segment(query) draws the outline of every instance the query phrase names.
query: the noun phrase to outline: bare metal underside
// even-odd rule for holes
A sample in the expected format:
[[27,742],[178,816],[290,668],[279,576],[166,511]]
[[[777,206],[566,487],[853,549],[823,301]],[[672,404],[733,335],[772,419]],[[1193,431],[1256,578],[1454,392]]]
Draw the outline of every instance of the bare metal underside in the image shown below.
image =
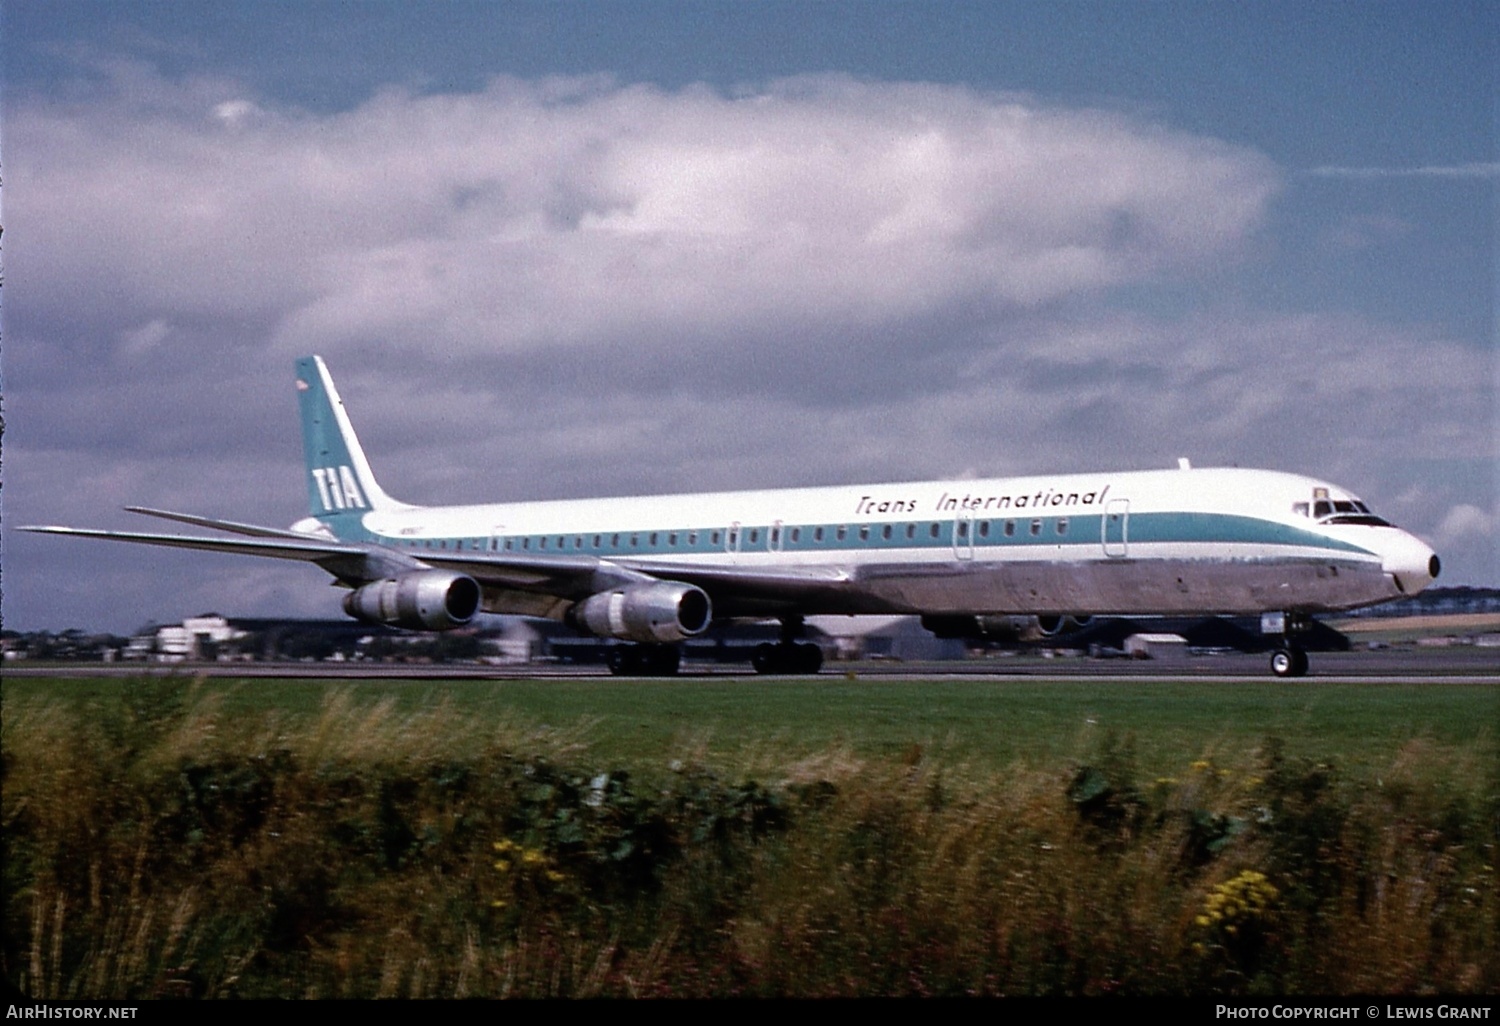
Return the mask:
[[[693,580],[710,595],[716,617],[767,617],[793,612],[811,614],[1032,614],[1040,612],[1095,615],[1212,614],[1250,615],[1268,611],[1319,613],[1388,600],[1396,595],[1388,576],[1372,563],[1355,561],[1275,559],[1244,561],[1107,559],[1089,562],[1041,562],[990,564],[965,561],[912,564],[890,564],[860,568],[843,580],[808,581],[793,594],[771,591],[759,597],[741,586],[679,573],[672,577]],[[565,600],[523,591],[486,589],[486,609],[557,617],[570,604]]]

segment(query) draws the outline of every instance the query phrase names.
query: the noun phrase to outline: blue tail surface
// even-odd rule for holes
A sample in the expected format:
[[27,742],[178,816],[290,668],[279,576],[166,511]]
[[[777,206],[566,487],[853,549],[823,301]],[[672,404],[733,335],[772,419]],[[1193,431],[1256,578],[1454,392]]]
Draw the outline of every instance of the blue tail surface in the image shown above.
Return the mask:
[[296,360],[296,377],[308,480],[309,510],[314,517],[326,521],[377,510],[407,508],[404,504],[390,498],[377,483],[331,377],[321,357],[310,356]]

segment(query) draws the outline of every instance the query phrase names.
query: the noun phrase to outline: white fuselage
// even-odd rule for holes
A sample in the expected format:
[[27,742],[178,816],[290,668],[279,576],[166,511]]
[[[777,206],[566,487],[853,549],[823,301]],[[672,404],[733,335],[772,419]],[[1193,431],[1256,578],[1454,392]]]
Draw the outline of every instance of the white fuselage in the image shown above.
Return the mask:
[[[1414,593],[1431,582],[1439,566],[1429,546],[1369,514],[1356,497],[1326,482],[1280,472],[1220,468],[1111,473],[444,507],[392,507],[336,518],[339,537],[391,546],[431,565],[460,565],[467,557],[584,558],[667,577],[696,570],[774,574],[778,569],[820,572],[827,583],[799,594],[797,609],[805,613],[1035,613],[1120,614],[1315,612],[1354,608]],[[729,589],[714,605],[717,615],[774,615],[782,603]],[[485,602],[493,612],[554,612],[528,596],[498,593]]]

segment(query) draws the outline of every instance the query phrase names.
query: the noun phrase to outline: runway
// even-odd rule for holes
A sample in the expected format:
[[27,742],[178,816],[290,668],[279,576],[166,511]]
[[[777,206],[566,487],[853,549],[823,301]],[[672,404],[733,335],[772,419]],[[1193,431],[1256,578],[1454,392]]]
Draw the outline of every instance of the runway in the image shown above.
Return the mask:
[[[825,664],[820,679],[957,680],[1097,681],[1102,684],[1192,681],[1207,683],[1273,682],[1264,654],[1222,653],[1161,660],[1098,659],[1075,657],[1044,658],[1031,653],[972,660],[919,662],[867,661]],[[603,665],[567,665],[552,663],[499,665],[344,662],[68,663],[15,662],[4,665],[6,677],[71,677],[192,676],[251,679],[479,681],[610,678]],[[1468,683],[1484,686],[1500,686],[1500,651],[1466,646],[1444,648],[1312,653],[1312,668],[1305,678],[1284,680],[1288,687],[1366,683],[1377,684]],[[746,681],[788,679],[757,674],[746,664],[716,664],[687,661],[676,681],[742,679]],[[643,678],[618,678],[622,686]]]

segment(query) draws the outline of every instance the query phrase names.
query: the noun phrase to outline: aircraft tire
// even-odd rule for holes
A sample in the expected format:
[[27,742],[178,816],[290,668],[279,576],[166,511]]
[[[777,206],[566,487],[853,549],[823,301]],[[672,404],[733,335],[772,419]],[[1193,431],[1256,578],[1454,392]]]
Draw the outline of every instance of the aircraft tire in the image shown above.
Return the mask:
[[610,649],[607,658],[607,665],[612,675],[619,676],[629,676],[638,674],[640,660],[635,646],[616,645]]
[[755,647],[751,662],[756,672],[762,674],[799,674],[812,675],[820,672],[823,662],[823,653],[816,644],[779,644],[763,643]]
[[676,676],[680,668],[681,650],[675,645],[664,645],[651,647],[644,652],[643,667],[643,675],[666,676]]
[[643,645],[631,644],[614,646],[609,652],[607,664],[612,676],[675,676],[680,670],[681,652],[677,645]]
[[1270,668],[1273,675],[1283,678],[1295,678],[1304,676],[1307,672],[1309,665],[1309,661],[1306,652],[1299,648],[1289,646],[1275,650],[1272,654],[1270,660]]

